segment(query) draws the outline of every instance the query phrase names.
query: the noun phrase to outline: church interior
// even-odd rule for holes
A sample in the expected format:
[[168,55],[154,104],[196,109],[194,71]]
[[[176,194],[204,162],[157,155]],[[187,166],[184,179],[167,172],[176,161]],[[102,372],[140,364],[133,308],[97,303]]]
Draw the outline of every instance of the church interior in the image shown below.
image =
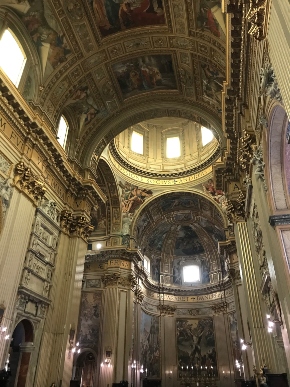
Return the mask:
[[290,53],[290,0],[0,0],[0,387],[288,387],[290,372],[290,123],[290,75],[288,57]]

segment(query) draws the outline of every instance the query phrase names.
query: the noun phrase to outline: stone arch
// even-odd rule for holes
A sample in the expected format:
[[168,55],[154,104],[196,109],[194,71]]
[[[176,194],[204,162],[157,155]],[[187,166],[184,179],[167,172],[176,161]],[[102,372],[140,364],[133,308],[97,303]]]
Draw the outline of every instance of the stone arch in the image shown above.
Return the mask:
[[270,200],[273,213],[290,209],[289,208],[289,202],[288,198],[287,185],[285,181],[284,166],[284,156],[286,136],[286,131],[288,119],[285,109],[280,105],[275,105],[272,109],[270,113],[268,137],[268,177],[270,192]]
[[189,193],[197,195],[201,198],[203,198],[207,200],[216,207],[216,209],[221,217],[224,225],[224,229],[226,230],[229,226],[229,222],[225,212],[222,211],[221,207],[213,197],[205,194],[202,192],[196,189],[190,189],[186,188],[183,190],[179,190],[173,191],[172,189],[164,190],[163,192],[148,198],[145,202],[144,206],[142,206],[138,209],[136,211],[133,218],[131,228],[131,235],[135,238],[135,234],[136,224],[138,220],[139,216],[144,210],[147,206],[151,206],[153,201],[167,194]]
[[82,348],[81,350],[74,359],[73,380],[83,384],[80,385],[91,385],[95,386],[96,376],[98,373],[96,368],[97,366],[97,356],[96,352],[92,349],[88,348]]
[[146,120],[163,117],[178,117],[202,123],[207,122],[212,128],[214,128],[222,150],[226,147],[226,140],[223,133],[220,119],[216,115],[206,112],[203,107],[196,104],[190,104],[184,100],[176,99],[172,96],[169,98],[152,95],[149,100],[147,95],[135,101],[125,102],[120,110],[111,115],[102,123],[101,127],[96,125],[90,126],[81,134],[81,138],[85,141],[80,140],[78,148],[76,150],[76,156],[84,166],[89,166],[94,153],[99,157],[105,148],[114,137],[132,125],[134,125]]
[[30,320],[26,319],[21,319],[17,324],[14,329],[12,336],[13,340],[11,341],[10,348],[10,366],[12,375],[9,381],[8,387],[25,387],[29,368],[31,353],[34,348],[33,342],[34,340],[34,329],[33,324]]

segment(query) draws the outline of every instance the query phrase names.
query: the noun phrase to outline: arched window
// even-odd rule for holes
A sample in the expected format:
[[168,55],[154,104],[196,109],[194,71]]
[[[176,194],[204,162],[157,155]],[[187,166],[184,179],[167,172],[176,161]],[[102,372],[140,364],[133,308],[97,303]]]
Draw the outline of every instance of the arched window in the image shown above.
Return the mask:
[[17,87],[18,87],[25,65],[27,58],[23,49],[18,40],[15,36],[10,29],[6,29],[3,34],[0,40],[0,67],[13,83]]
[[57,137],[58,141],[63,148],[65,148],[67,137],[69,126],[67,121],[64,116],[61,116],[59,123]]
[[213,137],[213,132],[211,130],[207,128],[202,126],[201,129],[202,141],[202,145],[204,146],[211,142],[212,141],[214,136]]

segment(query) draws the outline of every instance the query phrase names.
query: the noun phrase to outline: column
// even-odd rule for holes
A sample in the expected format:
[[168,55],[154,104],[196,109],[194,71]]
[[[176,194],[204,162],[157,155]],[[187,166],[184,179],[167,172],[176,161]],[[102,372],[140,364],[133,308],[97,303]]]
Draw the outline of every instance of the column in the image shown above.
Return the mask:
[[[103,275],[102,280],[104,286],[103,301],[103,316],[101,334],[102,339],[100,357],[101,366],[99,383],[100,387],[105,387],[114,383],[118,383],[123,380],[127,380],[131,379],[131,383],[136,387],[139,379],[139,372],[140,374],[138,359],[133,359],[136,354],[134,349],[132,355],[132,333],[133,309],[133,293],[131,289],[133,284],[132,279],[130,262],[126,262],[127,266],[130,270],[121,269],[123,260],[108,260],[108,271]],[[136,361],[134,371],[134,375],[130,375],[131,371],[131,360]],[[131,353],[133,358],[130,359]]]
[[275,371],[275,362],[271,348],[269,337],[264,323],[265,319],[261,298],[261,293],[259,287],[258,287],[253,255],[251,247],[251,243],[246,222],[237,222],[235,229],[239,259],[242,271],[242,280],[245,292],[245,298],[247,306],[250,331],[252,342],[253,356],[255,365],[258,369],[266,363],[273,373]]

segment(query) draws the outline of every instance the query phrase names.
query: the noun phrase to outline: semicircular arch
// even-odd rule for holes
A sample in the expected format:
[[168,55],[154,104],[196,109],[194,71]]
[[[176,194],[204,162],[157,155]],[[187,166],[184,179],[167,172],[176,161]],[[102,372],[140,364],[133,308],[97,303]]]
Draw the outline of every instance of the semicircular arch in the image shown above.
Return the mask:
[[90,165],[91,158],[94,153],[99,156],[112,139],[124,130],[133,125],[149,119],[165,117],[176,117],[185,118],[189,120],[202,123],[206,122],[215,130],[222,149],[225,148],[226,141],[222,129],[221,121],[218,115],[205,111],[203,105],[189,103],[183,100],[177,100],[172,96],[166,99],[164,97],[152,95],[150,99],[146,96],[136,102],[124,103],[121,109],[110,115],[108,119],[99,126],[89,127],[81,136],[80,144],[76,152],[77,157],[86,168]]
[[287,185],[285,179],[285,172],[284,168],[285,154],[286,132],[288,122],[288,118],[285,110],[282,105],[277,104],[270,109],[269,120],[268,143],[267,154],[268,152],[268,169],[267,173],[270,198],[270,202],[273,213],[289,209],[289,202],[287,189]]
[[171,190],[165,191],[154,196],[150,197],[145,201],[145,205],[139,208],[134,215],[131,228],[131,233],[135,238],[136,232],[136,227],[138,219],[142,212],[143,212],[157,200],[160,199],[166,195],[186,194],[193,194],[197,196],[201,199],[205,199],[213,205],[217,211],[217,213],[220,217],[226,231],[229,225],[228,223],[228,219],[225,213],[224,213],[219,205],[211,196],[207,195],[196,189],[187,189],[182,191],[173,191]]

